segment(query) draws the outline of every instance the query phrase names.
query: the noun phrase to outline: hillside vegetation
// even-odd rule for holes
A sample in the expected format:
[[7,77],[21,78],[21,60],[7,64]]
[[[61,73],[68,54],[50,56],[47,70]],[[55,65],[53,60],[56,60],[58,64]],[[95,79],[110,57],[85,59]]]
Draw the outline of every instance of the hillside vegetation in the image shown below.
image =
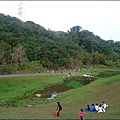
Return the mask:
[[110,66],[115,67],[113,66],[119,67],[120,65],[120,42],[118,41],[114,42],[113,40],[105,40],[101,39],[98,35],[94,35],[94,33],[87,30],[85,30],[80,26],[79,25],[71,27],[67,32],[59,31],[53,31],[49,29],[47,30],[43,27],[31,21],[27,21],[25,22],[21,21],[17,18],[9,16],[5,16],[4,14],[0,14],[0,74],[21,73],[30,73],[39,72],[37,71],[43,72],[44,70],[53,69],[57,70],[58,69],[71,69],[75,67],[80,67],[84,65],[90,66],[91,65],[103,65]]

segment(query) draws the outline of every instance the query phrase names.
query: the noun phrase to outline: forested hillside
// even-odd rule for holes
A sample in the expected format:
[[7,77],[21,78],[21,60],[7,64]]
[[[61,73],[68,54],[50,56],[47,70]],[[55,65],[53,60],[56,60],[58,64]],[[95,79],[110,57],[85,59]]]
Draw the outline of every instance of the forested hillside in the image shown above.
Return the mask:
[[115,42],[112,40],[104,40],[97,36],[93,33],[87,30],[82,30],[84,29],[80,26],[74,26],[69,29],[68,32],[58,31],[53,31],[49,29],[47,30],[43,27],[31,21],[23,22],[18,19],[14,17],[8,16],[3,15],[5,14],[0,14],[0,69],[0,74],[3,74],[14,73],[18,71],[35,71],[48,69],[69,68],[80,67],[83,65],[100,65],[115,66],[119,67],[120,65],[120,43],[119,41]]

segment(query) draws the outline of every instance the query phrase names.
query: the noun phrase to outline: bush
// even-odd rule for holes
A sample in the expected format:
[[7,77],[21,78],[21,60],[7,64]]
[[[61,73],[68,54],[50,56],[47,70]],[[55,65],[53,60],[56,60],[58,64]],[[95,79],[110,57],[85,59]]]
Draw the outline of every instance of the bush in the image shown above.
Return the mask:
[[38,62],[40,61],[30,61],[32,62],[28,62],[20,66],[18,70],[24,70],[37,71],[43,69],[43,66]]
[[9,74],[13,73],[14,69],[14,67],[10,65],[2,65],[0,70],[0,74]]

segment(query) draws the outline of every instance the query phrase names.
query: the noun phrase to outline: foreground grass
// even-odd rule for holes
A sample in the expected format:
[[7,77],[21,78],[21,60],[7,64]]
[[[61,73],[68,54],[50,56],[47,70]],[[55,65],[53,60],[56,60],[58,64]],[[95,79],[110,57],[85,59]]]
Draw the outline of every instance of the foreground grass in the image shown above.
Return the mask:
[[[109,107],[105,113],[90,113],[92,112],[86,113],[85,118],[88,119],[119,119],[120,117],[120,107],[119,109],[120,103],[119,95],[120,93],[120,75],[116,75],[118,76],[114,76],[105,78],[100,78],[95,81],[90,83],[90,84],[80,87],[79,88],[70,90],[57,97],[57,98],[50,102],[46,104],[40,104],[40,106],[32,107],[34,108],[16,107],[10,107],[6,108],[4,107],[0,107],[0,112],[1,110],[0,117],[0,118],[5,119],[9,118],[10,119],[16,118],[19,119],[38,118],[38,119],[43,118],[50,118],[54,119],[56,118],[54,115],[57,103],[55,102],[60,101],[63,107],[63,110],[61,111],[60,118],[65,118],[69,119],[74,118],[79,118],[78,115],[78,111],[82,108],[84,109],[88,103],[89,105],[93,103],[95,104],[97,103],[99,104],[103,102],[104,100],[109,106]],[[53,79],[55,78],[51,78],[51,82],[50,84],[55,82],[56,84],[56,77],[54,81]],[[57,81],[60,81],[61,79],[61,78],[59,75]],[[44,78],[44,82],[48,80]],[[33,87],[34,88],[36,85]]]
[[60,75],[56,76],[33,76],[18,77],[2,78],[0,80],[0,105],[5,106],[11,106],[9,105],[15,106],[17,102],[18,102],[17,106],[21,106],[20,102],[19,101],[24,98],[26,98],[32,95],[37,91],[38,91],[42,90],[48,86],[49,86],[59,83],[63,82],[65,79],[65,75],[64,78]]

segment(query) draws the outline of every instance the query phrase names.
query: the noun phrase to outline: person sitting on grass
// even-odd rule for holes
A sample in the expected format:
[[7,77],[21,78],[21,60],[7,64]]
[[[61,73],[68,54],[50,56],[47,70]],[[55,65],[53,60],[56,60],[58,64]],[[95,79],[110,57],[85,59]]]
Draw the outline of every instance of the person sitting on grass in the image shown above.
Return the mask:
[[93,112],[95,111],[95,107],[93,103],[90,107],[90,111]]
[[87,107],[84,111],[85,112],[90,112],[90,106],[88,104]]
[[103,112],[103,109],[101,104],[100,103],[99,108],[97,113],[102,112]]
[[108,106],[104,101],[102,107],[103,108],[103,112],[105,112],[105,111]]
[[95,111],[98,112],[99,108],[98,104],[96,104],[95,107]]

